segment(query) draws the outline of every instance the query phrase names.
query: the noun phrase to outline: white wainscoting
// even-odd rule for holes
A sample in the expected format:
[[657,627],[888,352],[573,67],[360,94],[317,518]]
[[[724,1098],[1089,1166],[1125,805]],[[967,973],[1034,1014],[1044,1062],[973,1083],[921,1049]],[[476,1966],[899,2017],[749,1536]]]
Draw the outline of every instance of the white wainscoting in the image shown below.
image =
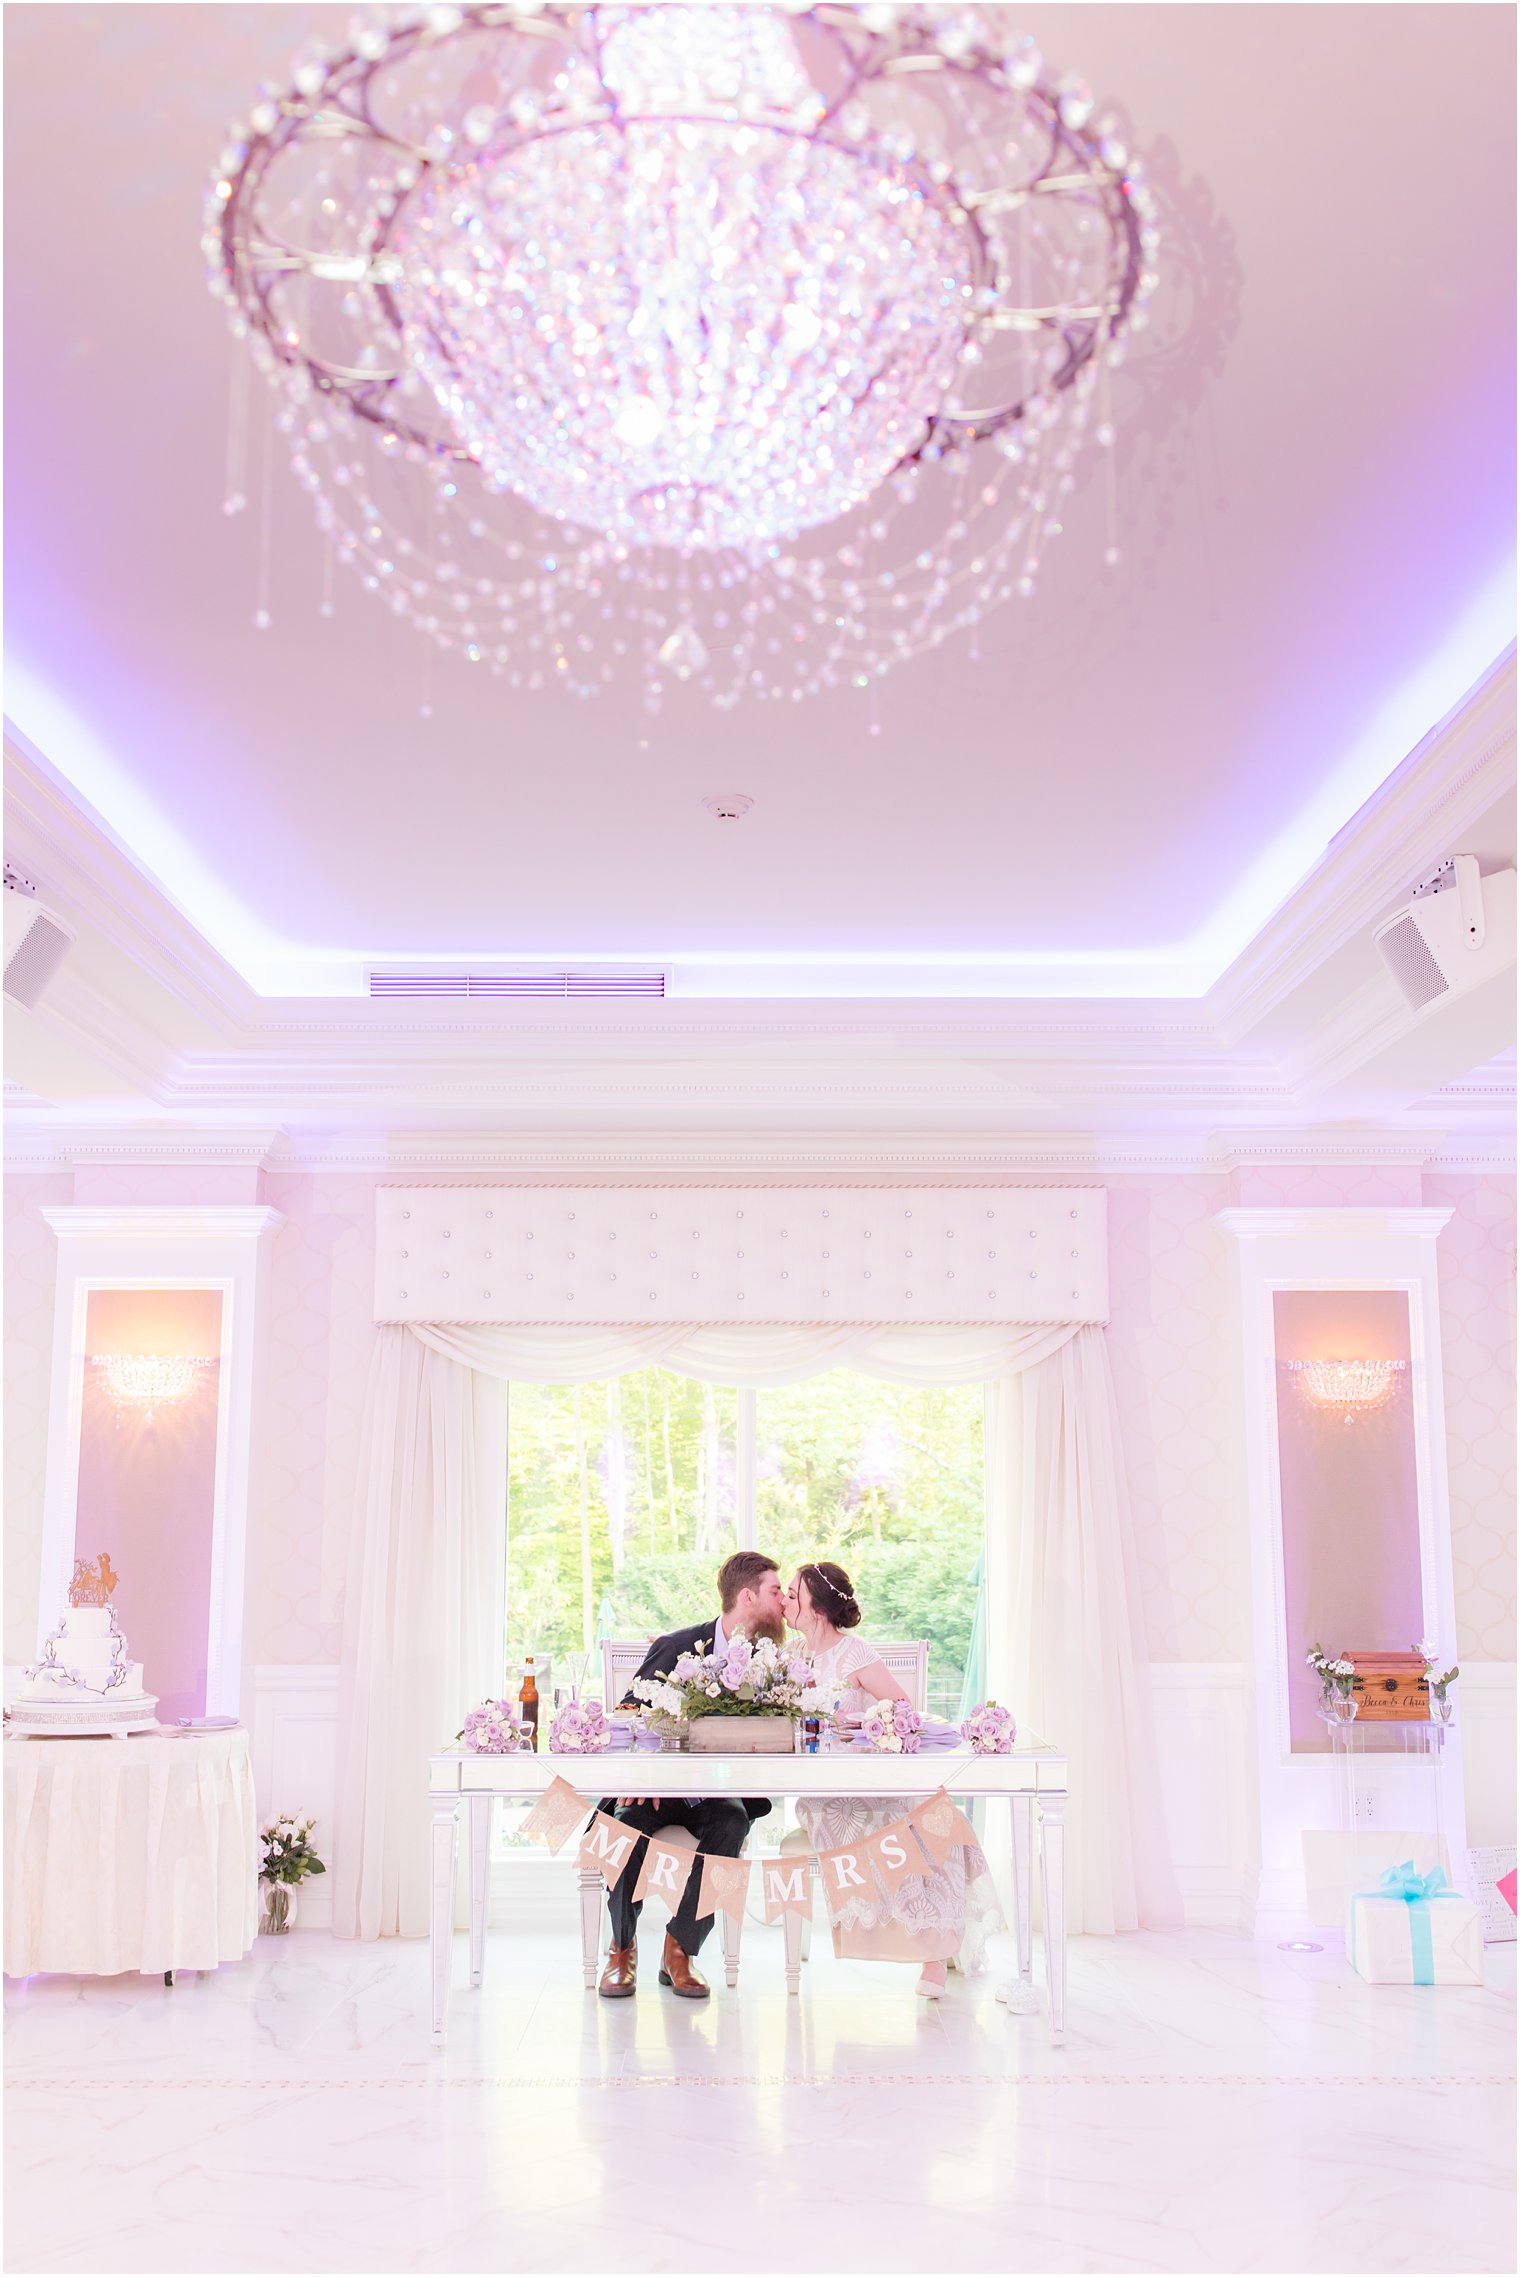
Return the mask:
[[[332,1664],[304,1665],[263,1664],[256,1667],[251,1740],[256,1794],[261,1826],[279,1812],[315,1817],[318,1822],[314,1836],[315,1846],[331,1872],[337,1763],[338,1668]],[[329,1928],[333,1905],[327,1876],[305,1880],[300,1889],[300,1918],[307,1926]]]
[[[1151,1666],[1164,1808],[1171,1854],[1188,1925],[1236,1927],[1240,1924],[1247,1856],[1245,1670],[1237,1663],[1156,1663]],[[336,1775],[338,1671],[334,1666],[262,1665],[257,1669],[252,1733],[255,1780],[262,1823],[276,1811],[289,1810],[318,1817],[318,1845],[330,1862]],[[321,1880],[302,1887],[302,1917],[313,1926],[327,1926],[331,1911],[330,1892]]]
[[1512,1662],[1466,1662],[1454,1691],[1463,1732],[1467,1838],[1473,1846],[1511,1845],[1516,1841],[1516,1664]]
[[1248,1852],[1246,1670],[1240,1663],[1175,1662],[1150,1664],[1163,1804],[1170,1852],[1187,1926],[1240,1927],[1242,1920]]

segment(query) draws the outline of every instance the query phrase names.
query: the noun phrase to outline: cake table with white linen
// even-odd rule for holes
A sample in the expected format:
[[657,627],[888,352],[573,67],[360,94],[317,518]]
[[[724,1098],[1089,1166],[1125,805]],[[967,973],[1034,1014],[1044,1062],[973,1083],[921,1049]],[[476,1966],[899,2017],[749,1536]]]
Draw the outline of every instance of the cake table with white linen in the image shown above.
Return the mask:
[[[471,1984],[478,1987],[483,1978],[491,1813],[495,1800],[535,1801],[557,1776],[585,1799],[588,1815],[608,1792],[667,1797],[730,1795],[788,1799],[850,1794],[903,1797],[904,1809],[942,1785],[958,1800],[1005,1799],[1011,1804],[1013,1877],[1020,1984],[1031,1983],[1031,1908],[1034,1837],[1038,1827],[1044,1921],[1047,2005],[1052,2038],[1064,2034],[1066,1970],[1065,1895],[1065,1814],[1069,1772],[1066,1757],[1032,1733],[1020,1732],[1013,1753],[978,1755],[965,1745],[903,1756],[847,1747],[823,1754],[723,1755],[639,1750],[588,1755],[543,1753],[479,1754],[455,1748],[430,1757],[433,1845],[431,1911],[434,2040],[444,2038],[452,1940],[459,1803],[469,1803]],[[798,1990],[796,1955],[788,1944],[788,1990]],[[588,1939],[586,1983],[593,1984],[594,1946]],[[789,1937],[797,1918],[787,1915]]]
[[5,1923],[4,1974],[18,1978],[42,1971],[91,1976],[211,1967],[246,1956],[257,1934],[260,1853],[248,1734],[236,1729],[179,1733],[161,1731],[129,1737],[8,1739],[4,1747]]

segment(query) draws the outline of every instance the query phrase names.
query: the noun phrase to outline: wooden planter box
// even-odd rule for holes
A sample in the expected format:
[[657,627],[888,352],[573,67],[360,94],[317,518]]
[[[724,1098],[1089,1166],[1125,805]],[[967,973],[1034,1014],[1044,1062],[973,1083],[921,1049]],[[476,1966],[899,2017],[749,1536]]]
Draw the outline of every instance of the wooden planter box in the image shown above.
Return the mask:
[[740,1717],[714,1715],[698,1719],[685,1728],[684,1739],[687,1752],[720,1753],[791,1754],[794,1746],[794,1725],[791,1718],[777,1715]]

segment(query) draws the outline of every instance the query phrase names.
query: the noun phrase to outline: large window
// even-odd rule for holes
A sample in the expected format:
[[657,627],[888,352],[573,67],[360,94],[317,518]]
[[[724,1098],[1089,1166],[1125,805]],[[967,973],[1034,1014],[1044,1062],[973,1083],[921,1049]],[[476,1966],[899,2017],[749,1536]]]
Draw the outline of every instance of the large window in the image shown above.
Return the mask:
[[634,1638],[700,1620],[716,1607],[714,1572],[733,1547],[755,1545],[776,1556],[785,1576],[809,1557],[835,1557],[851,1571],[863,1608],[866,1637],[929,1640],[929,1705],[940,1714],[956,1714],[968,1681],[977,1689],[977,1614],[984,1526],[981,1387],[904,1388],[842,1370],[787,1389],[745,1393],[653,1369],[583,1387],[511,1386],[508,1534],[508,1654],[514,1663],[530,1652],[552,1655],[558,1684],[576,1654],[594,1654],[603,1637]]

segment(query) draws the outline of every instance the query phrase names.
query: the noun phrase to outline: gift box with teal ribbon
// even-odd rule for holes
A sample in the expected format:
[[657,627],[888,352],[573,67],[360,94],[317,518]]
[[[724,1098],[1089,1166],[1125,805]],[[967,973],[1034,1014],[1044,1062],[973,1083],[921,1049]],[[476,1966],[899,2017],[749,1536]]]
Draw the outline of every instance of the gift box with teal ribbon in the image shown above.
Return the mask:
[[1385,1871],[1377,1889],[1354,1894],[1350,1901],[1347,1935],[1348,1953],[1354,1968],[1367,1982],[1427,1985],[1464,1984],[1481,1986],[1483,1953],[1480,1916],[1477,1907],[1449,1887],[1440,1868],[1421,1875],[1408,1860]]

